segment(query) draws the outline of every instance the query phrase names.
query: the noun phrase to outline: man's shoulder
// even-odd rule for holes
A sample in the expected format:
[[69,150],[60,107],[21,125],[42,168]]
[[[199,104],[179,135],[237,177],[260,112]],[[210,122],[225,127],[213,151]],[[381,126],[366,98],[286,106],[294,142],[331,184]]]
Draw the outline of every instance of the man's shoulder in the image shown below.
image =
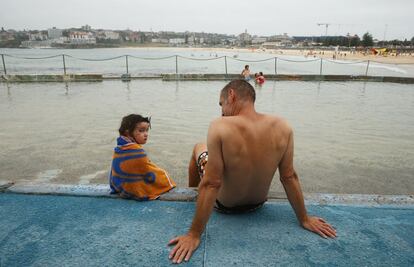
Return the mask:
[[231,131],[234,130],[239,127],[243,126],[245,123],[242,116],[224,116],[215,119],[211,121],[209,129],[211,130],[209,131],[217,131],[223,133],[227,131]]
[[290,125],[288,121],[284,118],[279,116],[268,114],[263,114],[263,115],[266,119],[267,120],[271,121],[272,123],[277,124],[281,127],[291,128],[290,127]]
[[223,122],[223,117],[219,117],[214,119],[210,122],[210,126],[219,125],[217,124],[222,124]]
[[212,131],[216,131],[222,128],[226,122],[223,119],[223,117],[219,117],[219,118],[214,119],[210,122],[209,126],[209,130],[210,132]]
[[[290,125],[288,121],[284,118],[279,116],[268,114],[261,113],[257,113],[256,112],[257,116],[253,118],[256,120],[260,120],[266,122],[266,123],[277,124],[282,127],[289,128],[290,128]],[[247,119],[246,118],[251,121],[252,117],[247,118],[246,116],[242,116],[238,115],[239,116],[229,116],[219,117],[211,121],[210,125],[217,125],[230,124],[240,122],[245,122],[243,121]]]
[[293,132],[293,130],[291,126],[287,120],[286,119],[279,116],[272,115],[266,114],[265,117],[266,123],[272,127],[273,128],[277,129],[278,131],[288,135]]

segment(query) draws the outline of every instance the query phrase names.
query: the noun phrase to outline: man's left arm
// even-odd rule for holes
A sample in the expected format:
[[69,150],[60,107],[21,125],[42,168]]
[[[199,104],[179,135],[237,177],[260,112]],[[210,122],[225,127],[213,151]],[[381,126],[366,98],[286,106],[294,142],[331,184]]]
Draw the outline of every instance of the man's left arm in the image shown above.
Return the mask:
[[294,169],[293,164],[293,156],[294,148],[293,133],[290,129],[288,144],[287,148],[285,152],[279,165],[280,180],[281,180],[289,201],[296,214],[297,218],[302,226],[303,227],[308,230],[316,233],[325,238],[329,237],[334,238],[336,237],[336,230],[329,224],[323,219],[318,217],[308,216],[307,213],[304,202],[304,199],[298,177]]

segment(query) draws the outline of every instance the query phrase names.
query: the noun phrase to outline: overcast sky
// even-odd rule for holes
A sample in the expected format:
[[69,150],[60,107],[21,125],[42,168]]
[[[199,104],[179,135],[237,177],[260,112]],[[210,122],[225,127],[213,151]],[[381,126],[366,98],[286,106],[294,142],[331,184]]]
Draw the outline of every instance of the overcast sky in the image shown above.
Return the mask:
[[276,0],[247,1],[239,0],[137,0],[0,0],[0,27],[19,30],[26,29],[46,29],[54,26],[60,28],[79,27],[86,24],[90,25],[94,28],[115,29],[126,29],[148,31],[182,31],[211,32],[231,34],[239,34],[245,30],[254,35],[270,35],[286,33],[292,36],[307,35],[325,35],[325,26],[317,26],[317,23],[330,23],[328,30],[328,35],[345,34],[349,33],[361,35],[368,31],[378,40],[387,39],[411,39],[414,35],[414,0],[286,0],[282,1]]

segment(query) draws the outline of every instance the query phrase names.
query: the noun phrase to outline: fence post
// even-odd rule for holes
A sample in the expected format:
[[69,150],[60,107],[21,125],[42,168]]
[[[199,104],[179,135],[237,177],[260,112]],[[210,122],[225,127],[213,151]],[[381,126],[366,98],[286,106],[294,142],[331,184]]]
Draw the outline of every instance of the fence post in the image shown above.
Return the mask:
[[273,58],[275,59],[275,75],[277,75],[277,57]]
[[126,74],[129,74],[128,57],[128,55],[125,56],[126,64]]
[[4,58],[4,54],[0,55],[2,56],[2,60],[3,66],[4,74],[7,75],[7,72]]
[[176,54],[175,58],[176,64],[176,69],[175,67],[176,73],[177,76],[178,74],[178,57]]
[[228,74],[227,65],[227,58],[228,57],[224,56],[225,62],[225,70],[226,78]]
[[322,75],[322,64],[323,60],[324,59],[320,58],[320,75]]
[[64,75],[66,75],[66,68],[65,59],[65,55],[64,54],[62,55],[63,61]]
[[365,76],[367,76],[370,62],[370,60],[368,60],[367,63],[365,74]]

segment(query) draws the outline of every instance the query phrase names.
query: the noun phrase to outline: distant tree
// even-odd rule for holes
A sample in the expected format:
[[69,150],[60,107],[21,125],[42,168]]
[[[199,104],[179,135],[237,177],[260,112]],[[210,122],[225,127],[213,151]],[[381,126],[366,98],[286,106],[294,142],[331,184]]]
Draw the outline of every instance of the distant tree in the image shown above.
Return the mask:
[[347,47],[348,47],[349,43],[348,37],[342,36],[340,38],[340,46]]
[[373,46],[373,39],[372,35],[368,32],[366,32],[363,36],[362,40],[362,44],[364,47],[368,47]]
[[128,39],[127,36],[128,38],[128,33],[127,33],[124,31],[115,31],[119,33],[119,42],[123,42],[127,40]]
[[138,36],[139,40],[139,43],[145,43],[146,39],[146,36],[144,32],[139,32],[139,38]]
[[406,39],[404,39],[403,44],[405,46],[409,46],[410,45],[410,41],[409,41]]
[[414,37],[412,37],[411,40],[411,44],[414,45]]
[[360,39],[358,35],[353,35],[355,36],[351,37],[350,42],[350,46],[352,47],[356,47],[360,45]]
[[401,40],[395,39],[391,41],[390,40],[391,45],[396,46],[400,45],[401,42],[399,41]]

